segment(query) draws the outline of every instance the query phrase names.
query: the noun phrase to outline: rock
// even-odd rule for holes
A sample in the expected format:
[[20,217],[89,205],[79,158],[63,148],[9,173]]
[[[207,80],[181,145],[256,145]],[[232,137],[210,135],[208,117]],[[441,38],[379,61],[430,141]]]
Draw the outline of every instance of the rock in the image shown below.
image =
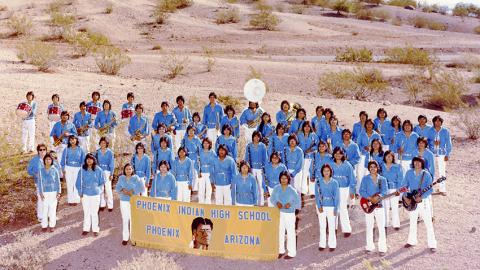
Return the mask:
[[416,8],[415,7],[411,5],[408,5],[404,7],[404,9],[411,10],[415,10]]
[[385,106],[390,106],[391,104],[391,102],[389,101],[384,101],[383,104]]
[[470,233],[475,233],[476,229],[476,227],[472,227],[470,231]]

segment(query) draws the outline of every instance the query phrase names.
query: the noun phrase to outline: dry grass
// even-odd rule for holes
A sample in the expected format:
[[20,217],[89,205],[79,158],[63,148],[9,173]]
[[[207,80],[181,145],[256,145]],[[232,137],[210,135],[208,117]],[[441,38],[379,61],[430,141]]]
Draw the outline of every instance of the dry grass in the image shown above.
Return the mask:
[[428,88],[428,83],[424,77],[417,75],[422,71],[418,71],[413,74],[409,75],[403,76],[402,80],[404,88],[405,88],[407,93],[409,97],[410,104],[414,107],[417,103],[422,101],[425,93]]
[[54,0],[48,4],[47,11],[47,13],[51,13],[62,12],[68,6],[69,6],[73,5],[74,1],[75,0]]
[[474,28],[474,32],[475,34],[479,34],[480,36],[480,25]]
[[117,75],[121,68],[122,68],[130,63],[131,61],[130,57],[124,53],[121,49],[113,46],[101,46],[96,50],[96,54],[95,59],[97,65],[101,72],[110,75]]
[[338,12],[337,13],[337,14],[341,15],[341,12],[349,13],[351,11],[352,7],[352,2],[351,2],[348,0],[336,0],[331,6],[332,9]]
[[471,54],[468,54],[458,57],[451,62],[447,63],[445,66],[449,68],[463,68],[469,70],[467,71],[471,71],[475,69],[480,69],[480,56]]
[[299,4],[295,4],[291,6],[290,9],[291,12],[297,14],[303,14],[308,10],[308,6],[307,5]]
[[447,25],[441,22],[435,21],[421,16],[417,16],[412,19],[412,23],[414,27],[419,28],[427,28],[433,30],[442,31],[446,31],[448,27]]
[[31,33],[33,26],[32,20],[28,17],[25,15],[21,15],[23,16],[13,16],[9,18],[7,22],[7,26],[10,30],[12,36],[21,36],[28,35]]
[[37,67],[39,71],[45,72],[50,68],[57,56],[57,52],[56,47],[52,45],[45,42],[28,40],[17,45],[17,56],[20,60],[33,65]]
[[188,7],[192,5],[193,4],[193,0],[159,0],[157,3],[157,8],[158,8],[165,12],[173,13],[178,9],[180,9]]
[[462,96],[468,91],[468,87],[467,82],[461,75],[456,72],[441,71],[438,73],[433,75],[431,84],[430,89],[430,93],[428,97],[428,102],[433,106],[446,110],[450,110],[459,108],[464,106],[465,104],[462,99]]
[[252,15],[249,24],[256,29],[272,31],[276,29],[278,25],[281,21],[277,16],[272,13],[272,7],[262,3],[258,3],[256,7],[258,11],[258,13]]
[[474,84],[475,83],[480,84],[480,69],[478,69],[472,80]]
[[356,10],[355,14],[356,18],[363,20],[377,21],[381,21],[384,22],[390,19],[391,15],[388,11],[379,9],[373,9],[369,8],[365,9],[366,8],[363,8]]
[[41,270],[49,261],[50,254],[47,248],[38,237],[36,237],[30,232],[26,232],[16,236],[16,241],[1,248],[0,257],[0,268],[11,270]]
[[111,14],[113,11],[113,3],[111,3],[109,2],[105,8],[103,13],[106,14]]
[[130,261],[128,260],[120,261],[114,269],[115,270],[141,270],[146,269],[169,270],[180,270],[183,268],[177,264],[173,259],[165,254],[160,252],[149,251],[145,251],[139,256]]
[[100,33],[91,32],[87,31],[85,32],[77,32],[71,35],[67,40],[73,47],[74,51],[74,55],[79,57],[83,57],[87,55],[92,52],[94,53],[101,47],[106,46],[110,46],[111,43],[108,37]]
[[416,66],[427,66],[432,65],[434,61],[433,58],[428,51],[410,46],[404,48],[398,47],[387,49],[385,53],[386,58],[385,62],[389,63],[410,64]]
[[218,102],[224,105],[224,107],[228,106],[229,105],[233,106],[237,112],[240,111],[241,111],[243,104],[242,100],[239,98],[234,97],[229,95],[222,95],[218,97]]
[[407,6],[411,6],[416,7],[417,5],[417,1],[415,0],[390,0],[386,2],[389,5],[403,7]]
[[187,105],[190,110],[192,110],[192,114],[194,112],[201,112],[203,108],[204,105],[202,101],[201,102],[197,96],[191,96],[187,101]]
[[480,114],[480,110],[477,106],[477,108],[464,109],[456,112],[456,120],[454,122],[458,128],[464,132],[469,139],[476,140],[480,138],[480,117],[477,116]]
[[212,71],[215,64],[216,64],[216,60],[214,56],[213,50],[207,47],[203,47],[202,49],[203,51],[203,55],[206,59],[207,60],[206,65],[207,72],[211,72]]
[[52,28],[52,34],[54,37],[58,37],[67,40],[75,33],[73,29],[73,27],[77,20],[75,16],[70,14],[66,14],[59,12],[55,12],[51,14],[50,24]]
[[162,50],[162,46],[159,44],[155,44],[154,46],[153,44],[152,50]]
[[229,7],[229,8],[222,10],[219,11],[216,16],[216,20],[215,20],[217,24],[224,24],[233,23],[237,23],[240,21],[240,17],[238,8],[233,7]]
[[166,75],[168,79],[173,79],[180,75],[184,74],[186,68],[188,67],[190,60],[188,56],[179,56],[175,53],[171,53],[173,54],[168,54],[163,57],[163,61],[161,61],[165,63],[165,69],[166,67],[168,73]]
[[335,61],[344,62],[371,62],[373,59],[373,52],[370,50],[366,48],[357,49],[349,47],[348,47],[343,50],[337,49],[336,58],[335,56]]
[[399,16],[397,16],[393,18],[391,22],[393,24],[391,25],[400,26],[403,24],[402,18]]

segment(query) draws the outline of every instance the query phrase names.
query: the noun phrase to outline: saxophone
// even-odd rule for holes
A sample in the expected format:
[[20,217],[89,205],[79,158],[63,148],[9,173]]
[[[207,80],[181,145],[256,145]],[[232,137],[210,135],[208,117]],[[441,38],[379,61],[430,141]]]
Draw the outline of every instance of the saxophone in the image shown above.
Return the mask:
[[147,118],[145,122],[140,128],[139,128],[135,131],[133,136],[131,138],[132,141],[141,141],[143,136],[142,135],[141,130],[143,130],[147,124],[148,123]]
[[108,134],[111,127],[116,121],[116,117],[114,115],[112,119],[112,120],[106,124],[102,127],[101,126],[98,130],[100,137],[103,137],[107,135]]

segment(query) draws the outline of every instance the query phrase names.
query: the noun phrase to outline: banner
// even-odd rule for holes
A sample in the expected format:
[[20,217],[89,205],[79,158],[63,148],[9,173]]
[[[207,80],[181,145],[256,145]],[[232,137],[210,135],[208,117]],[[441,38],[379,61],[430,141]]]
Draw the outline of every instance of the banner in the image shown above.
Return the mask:
[[262,207],[251,207],[229,206],[209,205],[157,199],[148,197],[132,196],[131,201],[131,241],[138,246],[150,248],[156,248],[169,251],[182,252],[200,255],[217,256],[240,259],[271,260],[276,260],[278,255],[279,217],[279,212],[278,208]]

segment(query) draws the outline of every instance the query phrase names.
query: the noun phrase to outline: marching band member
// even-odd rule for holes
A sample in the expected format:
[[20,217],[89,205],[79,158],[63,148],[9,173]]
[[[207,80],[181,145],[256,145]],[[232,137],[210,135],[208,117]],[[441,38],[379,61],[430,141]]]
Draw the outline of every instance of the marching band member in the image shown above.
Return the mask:
[[[395,156],[393,151],[387,150],[383,157],[383,163],[380,171],[382,176],[386,178],[388,186],[388,193],[392,193],[400,189],[403,181],[403,174],[402,167],[398,164],[395,163]],[[386,219],[385,220],[385,229],[391,224],[392,226],[397,232],[400,228],[400,223],[398,203],[399,201],[399,196],[394,196],[389,199],[384,201],[384,207]],[[390,208],[391,210],[391,223],[390,222]]]
[[338,120],[336,116],[332,116],[329,121],[329,128],[326,132],[325,137],[325,139],[330,150],[332,150],[337,147],[340,147],[342,144],[342,130],[338,125]]
[[351,139],[352,133],[349,129],[346,129],[342,130],[342,145],[339,146],[344,150],[346,157],[346,159],[352,166],[354,168],[356,167],[360,160],[360,150],[357,144]]
[[192,121],[192,116],[190,110],[186,107],[184,106],[185,102],[185,98],[181,95],[176,98],[176,100],[177,106],[173,109],[172,113],[174,114],[177,121],[176,123],[175,130],[176,134],[175,135],[175,149],[178,149],[181,145],[182,140],[185,136],[186,130],[189,125]]
[[38,144],[37,147],[37,155],[36,155],[30,160],[28,165],[27,168],[27,173],[34,178],[35,186],[36,184],[37,196],[37,218],[39,222],[41,222],[43,215],[42,211],[43,209],[43,200],[41,200],[40,193],[37,191],[39,190],[38,185],[38,176],[40,169],[44,166],[43,161],[44,158],[47,153],[47,148],[45,144]]
[[357,143],[360,149],[361,153],[360,159],[359,163],[356,168],[357,185],[356,189],[358,194],[359,185],[363,176],[367,174],[365,171],[365,165],[364,167],[366,156],[369,155],[371,143],[373,139],[377,139],[381,140],[380,136],[374,129],[374,122],[370,119],[366,119],[364,125],[365,131],[360,133],[357,140]]
[[260,206],[264,206],[264,197],[263,188],[264,174],[263,170],[267,162],[268,162],[266,145],[261,142],[262,136],[259,131],[254,131],[251,140],[253,141],[246,146],[245,155],[245,161],[248,162],[249,166],[251,169],[252,173],[255,178],[257,182],[257,188],[259,189],[257,198],[258,200],[257,204]]
[[193,119],[193,123],[191,123],[195,128],[195,134],[198,138],[202,140],[206,138],[207,128],[207,126],[202,123],[201,120],[200,114],[198,112],[194,112],[192,117]]
[[378,163],[379,167],[379,173],[381,173],[381,169],[383,164],[384,155],[383,146],[380,139],[373,139],[371,143],[371,145],[369,155],[366,156],[365,162],[364,166],[365,166],[366,171],[368,171],[368,165],[370,161],[374,160]]
[[210,177],[212,185],[212,189],[215,193],[215,205],[232,205],[231,190],[231,183],[234,177],[237,173],[237,167],[235,161],[228,155],[228,151],[227,146],[221,145],[218,147],[217,154],[218,158],[214,162],[211,170]]
[[202,144],[199,138],[195,134],[195,128],[192,126],[188,126],[186,136],[182,140],[181,146],[183,146],[187,152],[188,158],[192,160],[194,168],[193,173],[193,177],[191,185],[193,191],[198,191],[198,183],[199,161],[199,154],[202,148]]
[[225,114],[222,118],[221,120],[220,127],[221,125],[221,130],[223,130],[223,126],[229,124],[232,128],[232,136],[234,136],[238,141],[238,139],[240,135],[240,122],[235,114],[235,110],[232,105],[227,105],[224,110]]
[[26,95],[27,103],[31,106],[31,110],[28,116],[23,119],[22,126],[22,140],[23,146],[22,151],[23,153],[30,152],[34,152],[35,140],[35,136],[36,124],[35,120],[37,112],[37,104],[34,100],[34,93],[30,90]]
[[[270,196],[273,190],[279,183],[279,177],[281,172],[287,171],[287,167],[281,162],[281,155],[277,152],[273,152],[270,156],[270,161],[265,166],[265,180],[263,184],[264,194],[265,198],[271,197]],[[274,206],[269,198],[267,202],[269,207],[274,207]]]
[[233,180],[231,184],[232,200],[233,205],[242,206],[253,206],[257,204],[259,199],[257,197],[259,196],[258,191],[257,182],[250,170],[250,167],[247,161],[242,160],[239,165],[240,169],[240,173],[234,176]]
[[340,199],[339,204],[339,215],[341,228],[343,233],[345,237],[350,237],[352,230],[349,217],[348,209],[347,207],[349,200],[353,200],[355,196],[355,190],[356,182],[354,174],[353,169],[349,162],[345,162],[345,155],[343,149],[337,146],[333,151],[332,155],[334,159],[334,162],[332,162],[333,176],[338,182],[339,184]]
[[65,177],[63,175],[63,171],[59,161],[58,162],[57,153],[53,150],[51,150],[47,153],[52,157],[53,161],[53,165],[57,170],[59,174],[59,177],[61,178]]
[[134,174],[134,168],[130,163],[126,163],[123,169],[123,174],[119,176],[118,181],[116,185],[116,191],[119,195],[120,201],[120,207],[122,219],[122,245],[127,245],[128,241],[130,237],[131,223],[131,212],[130,197],[133,195],[139,195],[144,188],[144,186],[137,175]]
[[332,157],[330,153],[328,153],[328,149],[326,141],[320,140],[317,146],[317,153],[313,156],[313,160],[310,169],[311,180],[312,178],[315,182],[315,179],[319,178],[322,174],[321,168],[322,168],[324,164],[331,163],[332,163]]
[[[128,126],[128,132],[130,139],[133,143],[134,147],[139,143],[146,145],[146,138],[150,132],[149,129],[147,116],[144,116],[143,113],[144,109],[142,104],[140,103],[135,106],[135,115],[130,118]],[[153,144],[153,139],[152,142]]]
[[173,161],[172,170],[172,174],[174,175],[177,182],[177,200],[181,202],[190,202],[191,199],[190,196],[195,175],[194,174],[195,169],[194,167],[194,163],[187,155],[187,149],[183,146],[181,146],[178,151],[178,157]]
[[[359,192],[361,197],[365,198],[374,203],[378,202],[379,197],[386,196],[388,192],[388,186],[387,181],[383,176],[379,175],[379,164],[375,161],[370,161],[368,164],[368,169],[370,173],[362,178]],[[369,253],[375,251],[374,236],[373,238],[374,224],[375,220],[376,222],[379,235],[378,240],[378,249],[380,256],[384,256],[387,251],[386,235],[385,228],[385,214],[382,204],[377,208],[371,213],[365,213],[366,227],[366,252]]]
[[300,197],[296,190],[290,185],[291,179],[291,173],[285,171],[280,174],[279,181],[281,185],[277,185],[272,191],[271,200],[276,207],[280,209],[279,234],[279,259],[283,257],[285,253],[285,231],[287,235],[287,250],[288,252],[284,259],[293,259],[296,255],[296,234],[295,227],[296,217],[295,212],[301,208],[301,202]]
[[[127,92],[127,102],[122,105],[121,114],[122,122],[126,122],[128,124],[124,126],[125,130],[125,134],[129,137],[131,136],[129,132],[130,123],[130,119],[134,116],[135,112],[136,105],[134,103],[134,94],[133,92],[129,92],[128,94]],[[125,145],[125,149],[123,149],[125,155],[129,154],[131,150],[130,147],[129,147]],[[133,148],[134,148],[136,144],[134,142],[133,144]],[[145,142],[142,143],[146,144]]]
[[154,135],[152,135],[151,146],[151,152],[153,153],[160,149],[160,142],[161,138],[166,138],[167,142],[168,142],[168,148],[172,150],[173,152],[173,141],[171,136],[167,133],[166,132],[167,129],[165,124],[164,123],[160,123],[157,127],[156,131]]
[[316,209],[319,222],[320,235],[319,246],[319,251],[323,251],[326,247],[326,235],[327,221],[328,223],[328,245],[330,251],[334,251],[336,247],[336,234],[335,230],[336,224],[336,218],[338,211],[340,198],[339,197],[339,184],[333,177],[333,168],[328,164],[324,164],[321,168],[321,177],[318,177],[316,181],[315,193]]
[[311,123],[313,131],[313,133],[314,131],[319,139],[322,138],[322,134],[321,121],[324,117],[323,115],[324,111],[324,108],[321,106],[317,106],[315,112],[316,110],[316,116],[312,118]]
[[56,215],[56,211],[58,200],[61,194],[61,189],[59,173],[53,165],[53,158],[48,154],[43,158],[44,165],[39,171],[39,177],[38,181],[37,190],[43,203],[41,228],[42,227],[42,232],[46,232],[48,227],[50,232],[53,232],[55,227],[57,218]]
[[138,143],[135,148],[135,153],[132,157],[131,163],[135,171],[135,174],[138,176],[144,187],[140,194],[142,196],[148,196],[148,189],[151,177],[151,164],[150,159],[145,153],[145,147],[142,143]]
[[199,203],[210,204],[212,203],[212,187],[210,179],[211,171],[213,167],[215,161],[217,157],[215,153],[212,149],[212,142],[208,138],[204,138],[202,142],[202,149],[200,152],[200,165],[198,181],[198,193]]
[[301,108],[296,111],[296,117],[291,123],[290,128],[288,131],[289,134],[298,134],[301,130],[301,128],[303,124],[307,119],[306,116],[306,112],[304,108]]
[[264,143],[268,145],[268,143],[275,131],[275,129],[273,125],[271,123],[271,119],[270,114],[269,114],[266,112],[264,112],[261,117],[261,122],[258,126],[257,131],[259,131],[266,142]]
[[[407,243],[404,247],[409,248],[417,244],[417,223],[419,214],[422,218],[426,227],[428,247],[430,248],[431,252],[435,252],[437,247],[437,242],[435,238],[434,230],[431,213],[431,195],[433,190],[431,189],[422,194],[422,195],[417,202],[417,208],[414,210],[409,212],[409,231]],[[412,158],[412,169],[408,170],[405,175],[403,184],[402,185],[407,187],[410,191],[417,190],[422,190],[432,184],[432,177],[425,168],[425,163],[423,158],[417,157]]]
[[314,133],[309,120],[303,123],[301,130],[303,130],[298,134],[299,146],[302,150],[304,154],[304,162],[302,166],[302,171],[301,194],[307,195],[314,196],[314,189],[315,185],[314,180],[311,176],[310,173],[311,164],[316,151],[316,146],[318,143],[318,136]]
[[168,111],[169,107],[169,103],[167,101],[163,101],[161,104],[161,111],[156,113],[155,112],[154,118],[152,122],[152,130],[157,130],[157,128],[161,123],[165,124],[167,133],[173,132],[177,121],[174,114],[169,112]]
[[386,133],[384,137],[386,143],[387,141],[390,145],[390,149],[393,151],[395,151],[395,139],[398,133],[402,131],[402,126],[401,128],[402,123],[401,118],[397,115],[396,115],[392,117],[391,122],[391,126],[390,128],[386,130]]
[[101,187],[105,184],[105,178],[101,168],[97,166],[96,160],[93,154],[90,153],[86,155],[84,163],[78,174],[75,185],[81,199],[83,208],[84,215],[83,230],[82,235],[84,236],[88,234],[91,228],[95,237],[99,235],[98,215],[100,200]]
[[374,119],[374,127],[377,132],[381,137],[381,141],[383,145],[383,149],[388,151],[391,143],[386,139],[386,134],[390,128],[391,124],[390,120],[386,117],[388,117],[386,110],[383,108],[379,108],[377,111],[377,118]]
[[97,165],[102,169],[104,176],[105,180],[105,184],[102,188],[100,196],[100,211],[103,211],[107,206],[109,212],[113,212],[113,197],[112,186],[113,176],[115,165],[115,160],[113,151],[109,147],[109,140],[105,137],[101,137],[99,143],[100,148],[96,152],[95,156],[97,161]]
[[297,135],[293,134],[288,137],[288,147],[284,151],[284,162],[289,172],[292,176],[294,181],[293,185],[299,194],[301,194],[302,168],[304,160],[304,156],[303,151],[298,145]]
[[159,166],[161,161],[166,160],[170,168],[172,165],[175,158],[172,150],[170,147],[169,142],[167,137],[163,137],[161,138],[160,139],[160,148],[153,152],[153,166],[154,173]]
[[275,134],[271,137],[271,141],[268,145],[267,153],[269,157],[273,152],[277,152],[280,154],[280,158],[284,156],[284,149],[289,146],[288,145],[288,139],[289,135],[285,132],[286,129],[284,125],[279,123],[276,127]]
[[78,146],[79,142],[75,135],[70,135],[68,138],[68,143],[67,147],[63,151],[62,155],[61,163],[60,163],[64,171],[65,180],[67,188],[67,201],[70,206],[74,206],[80,203],[80,199],[78,190],[75,185],[75,181],[77,180],[77,176],[81,168],[83,162],[85,158],[85,152]]
[[220,128],[220,121],[223,117],[223,110],[221,105],[216,101],[217,97],[216,93],[212,92],[209,95],[209,103],[204,107],[203,116],[203,124],[207,127],[206,135],[212,142],[215,148],[215,143],[218,135],[218,131]]
[[[102,103],[98,100],[100,100],[100,94],[98,91],[94,91],[91,95],[92,100],[86,103],[87,111],[91,114],[92,120],[93,121],[94,121],[99,112],[102,110]],[[92,129],[90,136],[90,140],[96,144],[98,140],[97,131],[96,129]]]
[[240,125],[242,125],[244,129],[244,133],[246,142],[247,144],[252,142],[252,136],[253,132],[257,130],[259,123],[260,125],[262,115],[264,111],[260,107],[258,102],[250,102],[249,100],[248,107],[242,113],[240,117]]
[[222,135],[221,135],[217,138],[216,147],[216,151],[218,151],[218,146],[223,144],[227,147],[229,155],[230,156],[236,161],[238,153],[237,148],[237,142],[236,138],[232,136],[232,127],[228,124],[226,124],[222,126]]
[[[446,177],[446,163],[449,159],[450,154],[452,150],[451,136],[449,130],[442,126],[444,121],[441,116],[438,115],[433,118],[433,127],[427,132],[427,136],[430,150],[435,153],[435,160],[438,165],[439,177]],[[439,184],[439,190],[442,195],[446,196],[446,186],[445,181]]]
[[177,189],[176,180],[173,174],[169,171],[170,167],[167,161],[163,160],[159,164],[158,170],[152,183],[152,187],[150,193],[150,197],[158,198],[166,200],[177,200]]
[[423,158],[425,162],[425,166],[427,170],[431,175],[433,180],[435,176],[435,158],[433,153],[426,147],[428,147],[428,143],[427,138],[423,137],[419,137],[417,140],[417,149],[414,150],[413,155],[414,156],[422,157]]
[[[127,110],[132,112],[136,110],[136,105],[133,103],[135,98],[133,92],[129,92],[128,94],[127,92],[127,102],[122,105],[122,111]],[[127,118],[128,119],[131,117]]]
[[419,115],[418,118],[418,126],[417,124],[414,128],[414,132],[415,132],[421,137],[427,137],[429,129],[433,127],[432,126],[427,124],[428,120],[428,118],[424,115]]
[[280,124],[281,124],[285,127],[286,127],[290,124],[287,121],[287,116],[289,112],[290,108],[290,104],[287,100],[284,100],[281,102],[280,109],[281,110],[276,113],[276,119],[277,125]]
[[77,131],[79,143],[82,149],[86,154],[89,150],[90,137],[90,130],[93,126],[93,120],[91,114],[86,111],[86,104],[83,100],[79,106],[80,111],[74,114],[73,124],[75,125]]
[[74,124],[67,121],[71,115],[66,111],[61,112],[61,120],[55,124],[50,134],[51,137],[53,137],[55,150],[59,156],[58,155],[59,160],[62,160],[62,155],[66,147],[69,140],[69,135],[78,135]]
[[[49,114],[52,108],[57,107],[59,108],[58,114],[60,115],[64,108],[62,104],[60,104],[60,99],[58,94],[53,94],[51,98],[52,102],[52,103],[48,105],[47,110],[47,115]],[[53,127],[56,122],[57,121],[50,120],[49,118],[49,135]],[[53,144],[53,139],[54,138],[50,137],[51,141],[51,144]]]
[[330,120],[331,118],[335,116],[333,110],[329,108],[325,108],[323,113],[324,115],[325,116],[321,119],[320,124],[322,137],[320,139],[327,141],[327,135],[331,129]]
[[[104,100],[103,105],[103,111],[99,112],[95,118],[95,122],[94,126],[98,131],[99,135],[103,137],[104,136],[108,138],[111,145],[112,150],[114,146],[115,134],[114,128],[117,126],[116,115],[112,110],[111,112],[111,104],[109,100]],[[102,129],[106,129],[105,132],[101,132]]]
[[417,145],[418,134],[413,131],[413,127],[410,120],[405,120],[402,125],[402,131],[398,133],[395,139],[395,148],[398,154],[402,168],[405,174],[409,170],[413,157],[413,153],[416,149]]
[[358,143],[358,139],[361,133],[365,131],[365,123],[368,118],[368,113],[365,111],[361,111],[359,114],[359,122],[354,123],[352,131],[352,138],[354,141],[354,142]]

